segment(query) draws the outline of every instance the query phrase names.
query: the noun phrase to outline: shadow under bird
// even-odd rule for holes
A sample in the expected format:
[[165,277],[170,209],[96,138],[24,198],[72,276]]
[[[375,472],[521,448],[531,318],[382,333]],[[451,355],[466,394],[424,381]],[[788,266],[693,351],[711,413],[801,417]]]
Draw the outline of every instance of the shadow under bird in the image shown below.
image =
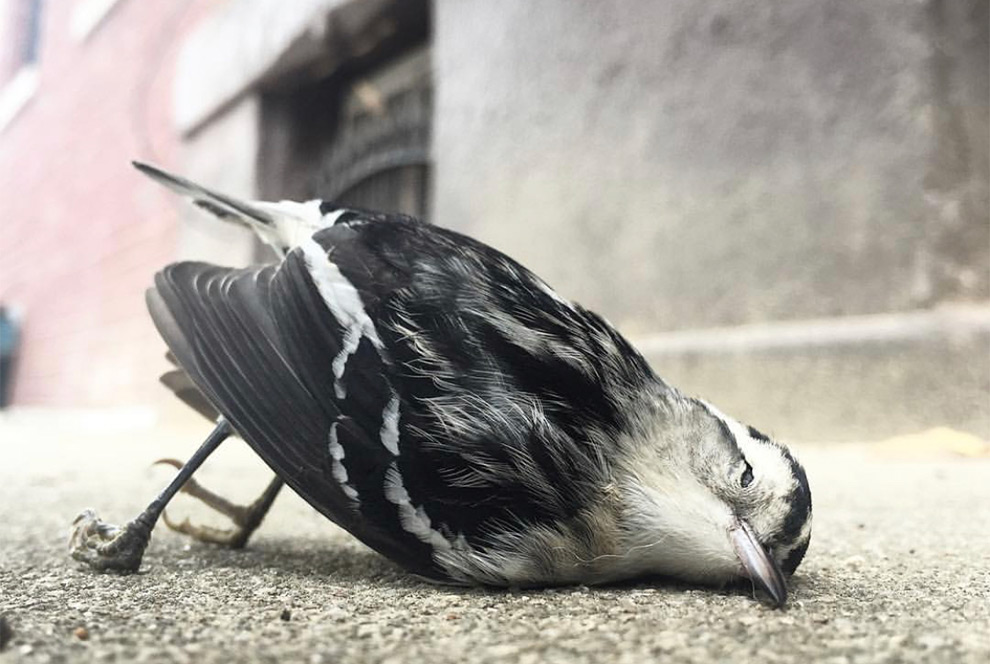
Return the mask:
[[[277,263],[237,269],[196,262],[174,263],[158,273],[147,295],[148,310],[179,368],[162,379],[187,403],[218,420],[213,433],[184,465],[165,491],[124,528],[104,523],[89,509],[77,518],[70,539],[71,556],[100,570],[137,571],[155,523],[173,495],[184,488],[231,518],[237,527],[226,532],[168,522],[195,538],[243,547],[285,482],[320,513],[413,574],[441,583],[521,587],[605,583],[656,575],[716,586],[747,577],[781,607],[788,597],[785,576],[793,573],[806,552],[811,532],[811,498],[805,472],[785,446],[662,381],[633,347],[603,318],[562,297],[527,269],[482,242],[408,217],[340,207],[325,201],[267,203],[237,200],[138,162],[136,168],[222,219],[250,227],[279,254]],[[263,495],[249,507],[235,506],[190,479],[207,456],[229,435],[241,436],[277,475]]]

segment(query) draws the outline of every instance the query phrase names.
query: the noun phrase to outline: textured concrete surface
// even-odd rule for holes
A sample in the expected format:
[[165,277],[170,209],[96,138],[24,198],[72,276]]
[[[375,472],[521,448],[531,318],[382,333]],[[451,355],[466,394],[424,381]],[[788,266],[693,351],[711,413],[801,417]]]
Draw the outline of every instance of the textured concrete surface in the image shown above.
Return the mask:
[[[652,582],[612,588],[574,588],[519,592],[447,589],[419,583],[340,532],[294,496],[283,495],[247,550],[234,552],[192,543],[161,528],[156,532],[140,575],[95,575],[66,558],[67,525],[82,507],[95,506],[105,518],[120,523],[132,517],[168,479],[168,470],[147,465],[160,456],[186,456],[203,429],[164,429],[135,436],[86,421],[7,417],[0,420],[0,612],[14,632],[0,662],[157,661],[170,662],[283,661],[324,662],[636,662],[659,661],[986,662],[990,654],[990,463],[987,459],[953,457],[939,441],[953,435],[944,431],[884,446],[799,446],[808,469],[815,500],[815,529],[809,556],[792,583],[792,599],[787,611],[770,610],[741,590],[714,590]],[[269,473],[240,443],[230,442],[197,475],[206,483],[246,501],[266,483]],[[185,498],[172,513],[207,519]],[[949,446],[959,452],[978,452],[981,443]]]

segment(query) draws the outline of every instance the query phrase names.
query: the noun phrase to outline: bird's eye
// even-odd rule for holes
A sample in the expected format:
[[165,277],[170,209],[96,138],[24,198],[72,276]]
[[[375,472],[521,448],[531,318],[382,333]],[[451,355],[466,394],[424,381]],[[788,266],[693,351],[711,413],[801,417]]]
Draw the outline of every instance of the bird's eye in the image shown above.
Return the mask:
[[745,462],[746,466],[744,471],[741,477],[740,483],[743,489],[744,488],[748,487],[752,482],[754,478],[752,468],[748,462]]

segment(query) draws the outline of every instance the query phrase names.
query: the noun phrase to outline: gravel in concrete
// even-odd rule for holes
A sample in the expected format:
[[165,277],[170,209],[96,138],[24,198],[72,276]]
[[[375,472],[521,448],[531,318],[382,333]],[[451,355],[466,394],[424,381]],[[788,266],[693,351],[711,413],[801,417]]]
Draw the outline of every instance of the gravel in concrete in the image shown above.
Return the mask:
[[[990,652],[990,460],[938,456],[906,460],[860,445],[797,447],[809,470],[815,502],[814,535],[808,557],[793,581],[788,610],[771,610],[742,590],[714,590],[655,582],[608,588],[579,587],[526,592],[451,589],[423,584],[348,537],[293,495],[284,495],[245,551],[230,551],[193,543],[159,526],[138,575],[97,574],[81,568],[65,554],[68,525],[83,507],[95,507],[104,518],[121,524],[134,516],[170,477],[168,469],[148,467],[156,457],[189,455],[202,431],[162,430],[137,436],[34,418],[26,421],[0,419],[0,613],[13,631],[0,662],[154,661],[160,662],[298,661],[303,662],[685,662],[689,661],[832,662],[988,662]],[[270,474],[240,442],[227,443],[197,476],[205,483],[246,502],[264,487]],[[175,517],[210,518],[186,497],[171,510]]]

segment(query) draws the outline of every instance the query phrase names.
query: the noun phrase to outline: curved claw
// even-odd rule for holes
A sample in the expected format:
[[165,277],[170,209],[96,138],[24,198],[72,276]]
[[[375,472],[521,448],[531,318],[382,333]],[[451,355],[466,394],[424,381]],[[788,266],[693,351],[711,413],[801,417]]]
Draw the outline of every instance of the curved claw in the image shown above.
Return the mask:
[[172,521],[168,516],[167,511],[163,511],[162,519],[170,530],[183,534],[203,542],[236,548],[242,548],[246,542],[247,536],[251,533],[245,533],[243,528],[223,529],[210,526],[200,526],[192,524],[188,518],[184,518],[181,522]]
[[74,519],[70,530],[69,547],[70,552],[91,545],[91,541],[94,537],[104,541],[110,540],[119,533],[120,527],[102,521],[93,509],[87,508]]
[[86,509],[77,516],[70,531],[69,550],[72,558],[84,563],[97,570],[106,571],[135,572],[139,569],[143,554],[150,540],[151,525],[139,517],[122,528],[102,521],[92,509]]
[[[259,499],[248,506],[237,505],[208,489],[191,478],[181,487],[181,491],[197,499],[229,519],[236,528],[226,529],[192,524],[187,517],[180,522],[172,521],[164,510],[161,516],[169,529],[186,535],[203,542],[234,548],[243,548],[251,535],[260,523],[281,487],[282,482],[277,478],[273,481]],[[153,465],[168,465],[180,469],[183,465],[181,461],[171,458],[163,458],[155,461]]]

